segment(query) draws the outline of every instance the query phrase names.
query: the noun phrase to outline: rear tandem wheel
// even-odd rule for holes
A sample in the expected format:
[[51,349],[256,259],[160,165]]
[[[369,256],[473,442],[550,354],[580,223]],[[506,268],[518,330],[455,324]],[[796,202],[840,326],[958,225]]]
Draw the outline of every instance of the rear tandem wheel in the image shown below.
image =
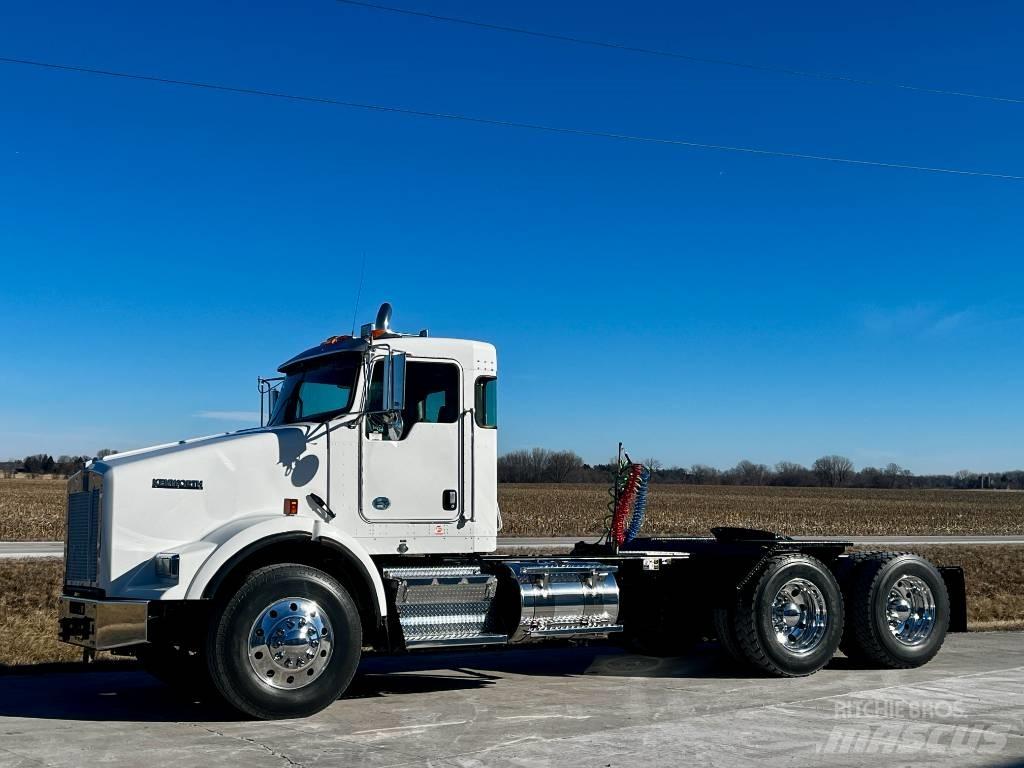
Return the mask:
[[806,676],[813,673],[828,663],[838,648],[844,625],[844,608],[842,594],[833,573],[820,561],[804,554],[786,554],[770,558],[751,582],[740,590],[733,604],[715,610],[715,625],[719,638],[727,652],[735,659],[764,673],[784,677]]
[[851,568],[844,580],[844,589],[848,611],[848,623],[841,642],[841,648],[850,659],[863,665],[897,669],[921,666],[935,656],[943,644],[950,620],[950,600],[944,581],[938,570],[927,560],[917,555],[897,552],[870,552],[851,555]]

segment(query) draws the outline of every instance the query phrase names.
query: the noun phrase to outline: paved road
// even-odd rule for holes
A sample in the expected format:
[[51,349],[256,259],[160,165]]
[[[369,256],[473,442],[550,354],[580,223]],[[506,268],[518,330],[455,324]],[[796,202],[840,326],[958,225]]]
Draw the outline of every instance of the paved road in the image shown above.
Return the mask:
[[432,768],[579,768],[700,765],[760,768],[771,765],[852,766],[856,765],[973,766],[1024,766],[1024,632],[952,635],[937,659],[921,669],[904,671],[852,670],[841,657],[813,677],[790,680],[739,677],[710,646],[685,659],[652,659],[595,647],[408,656],[364,660],[353,693],[310,719],[266,723],[225,719],[223,711],[178,697],[140,671],[118,671],[0,676],[0,768],[107,766],[288,768],[345,766]]
[[[886,546],[903,546],[933,544],[1007,545],[1024,545],[1024,536],[888,536],[848,537],[844,539],[859,544]],[[0,559],[9,558],[44,557],[63,557],[64,542],[0,542]],[[528,538],[499,538],[498,543],[499,550],[546,549],[559,549],[568,550],[582,537],[562,537]],[[595,537],[583,537],[592,542]]]
[[63,557],[64,551],[64,542],[0,542],[0,559],[7,558],[52,557]]

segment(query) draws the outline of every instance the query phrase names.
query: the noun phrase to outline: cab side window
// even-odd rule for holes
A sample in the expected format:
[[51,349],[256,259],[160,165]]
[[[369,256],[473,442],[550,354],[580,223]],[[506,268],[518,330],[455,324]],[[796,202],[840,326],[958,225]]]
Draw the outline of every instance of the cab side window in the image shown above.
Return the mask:
[[[411,360],[407,363],[406,376],[406,405],[402,412],[401,429],[394,433],[389,433],[384,420],[379,416],[371,416],[368,422],[368,432],[385,435],[384,439],[405,439],[416,423],[454,423],[458,421],[460,411],[459,402],[460,375],[458,366],[454,364]],[[365,409],[372,414],[380,412],[383,406],[383,364],[379,360],[374,363],[371,371]]]
[[484,428],[497,428],[497,379],[493,377],[477,377],[475,384],[475,419],[478,426]]
[[378,360],[373,363],[367,396],[366,406],[366,410],[371,413],[378,412],[383,408],[383,371],[384,367],[382,361]]
[[448,363],[410,361],[407,365],[406,388],[406,407],[403,416],[407,432],[414,423],[455,423],[459,416],[459,370],[456,365]]

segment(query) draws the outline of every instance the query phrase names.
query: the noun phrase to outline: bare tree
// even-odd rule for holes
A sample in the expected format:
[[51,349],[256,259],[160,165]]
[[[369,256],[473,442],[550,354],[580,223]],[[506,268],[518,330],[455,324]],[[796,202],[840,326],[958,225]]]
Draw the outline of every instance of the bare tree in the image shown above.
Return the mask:
[[786,461],[779,461],[775,467],[775,476],[774,481],[777,485],[794,487],[807,484],[809,481],[810,473],[808,469],[802,465],[798,463]]
[[544,474],[544,478],[552,482],[561,483],[571,480],[583,466],[583,459],[572,451],[553,451],[548,454]]
[[70,476],[83,468],[90,457],[85,457],[62,455],[57,460],[54,469],[55,473],[66,477]]
[[888,486],[889,481],[885,476],[884,471],[872,466],[867,466],[858,472],[856,483],[859,487],[872,488],[883,488]]
[[499,482],[529,483],[544,482],[565,482],[573,478],[583,467],[583,460],[572,451],[552,451],[541,448],[514,451],[499,457],[497,466]]
[[741,460],[732,471],[740,484],[757,486],[765,484],[765,481],[770,471],[766,465],[762,464],[756,464],[748,460]]
[[901,483],[904,478],[909,477],[911,473],[896,463],[889,463],[884,470],[884,474],[889,488],[895,488]]
[[526,464],[529,478],[528,482],[541,482],[544,478],[545,473],[548,465],[550,452],[545,448],[534,447],[529,451]]
[[957,472],[954,477],[958,488],[972,488],[976,485],[977,479],[977,474],[969,470],[964,469]]
[[821,457],[814,462],[813,470],[818,477],[821,484],[830,487],[838,487],[843,485],[854,469],[852,461],[845,457],[833,454]]
[[664,465],[659,459],[652,457],[644,459],[640,462],[651,470],[653,475],[663,469]]
[[510,483],[534,482],[530,477],[530,452],[523,450],[503,454],[497,461],[497,473],[499,482]]
[[56,464],[52,456],[45,454],[35,454],[24,458],[23,465],[26,473],[32,475],[47,474],[52,473]]
[[543,449],[536,448],[531,450],[519,450],[505,454],[498,459],[498,482],[527,483],[539,482],[544,468],[546,453]]
[[694,483],[699,485],[708,484],[719,484],[721,472],[716,468],[707,465],[699,464],[694,464],[690,469],[690,473],[693,478]]
[[100,449],[97,453],[97,458],[103,459],[107,456],[112,455],[118,453],[118,451],[111,449],[106,448]]

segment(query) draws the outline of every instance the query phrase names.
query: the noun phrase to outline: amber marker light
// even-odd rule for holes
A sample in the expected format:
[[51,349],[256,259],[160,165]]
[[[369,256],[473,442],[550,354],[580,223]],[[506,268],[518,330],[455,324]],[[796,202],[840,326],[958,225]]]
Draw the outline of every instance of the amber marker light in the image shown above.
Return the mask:
[[287,516],[293,516],[298,514],[298,499],[285,499],[284,501],[284,514]]

